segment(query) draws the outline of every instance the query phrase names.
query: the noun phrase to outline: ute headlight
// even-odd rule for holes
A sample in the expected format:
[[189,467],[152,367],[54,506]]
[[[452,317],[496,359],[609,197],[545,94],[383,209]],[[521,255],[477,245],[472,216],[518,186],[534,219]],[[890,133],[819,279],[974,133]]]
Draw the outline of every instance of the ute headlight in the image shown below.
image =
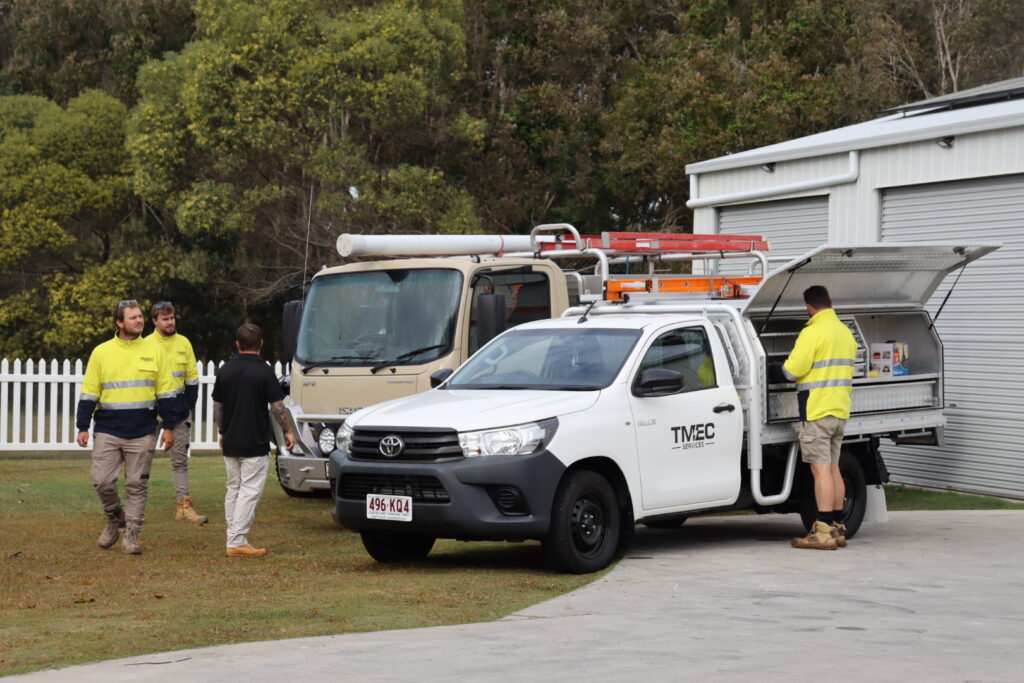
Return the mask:
[[325,426],[320,432],[317,438],[318,446],[321,452],[326,456],[335,450],[336,446],[336,439],[335,434],[331,427]]
[[337,431],[335,448],[340,451],[346,452],[350,452],[353,430],[346,422]]
[[536,452],[549,443],[557,428],[557,419],[550,419],[540,422],[530,423],[495,429],[459,433],[459,440],[464,456],[469,457],[497,455],[524,455]]

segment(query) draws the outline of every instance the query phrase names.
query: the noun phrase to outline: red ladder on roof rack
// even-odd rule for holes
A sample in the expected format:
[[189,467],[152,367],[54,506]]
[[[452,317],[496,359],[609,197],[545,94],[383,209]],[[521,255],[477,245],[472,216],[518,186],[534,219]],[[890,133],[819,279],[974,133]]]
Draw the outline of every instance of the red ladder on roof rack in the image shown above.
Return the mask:
[[596,248],[620,254],[653,254],[671,252],[733,252],[766,251],[771,250],[768,242],[763,236],[739,235],[700,235],[676,233],[620,232],[604,232],[600,235],[580,235],[581,245],[572,235],[560,234],[540,237],[537,242],[541,252],[569,251],[588,248]]

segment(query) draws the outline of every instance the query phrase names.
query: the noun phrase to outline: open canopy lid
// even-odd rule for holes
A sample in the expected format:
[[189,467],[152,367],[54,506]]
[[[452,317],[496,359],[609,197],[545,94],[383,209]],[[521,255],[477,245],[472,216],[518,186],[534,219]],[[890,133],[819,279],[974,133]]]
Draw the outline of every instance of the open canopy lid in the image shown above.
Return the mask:
[[923,242],[916,243],[825,244],[791,261],[770,273],[747,303],[745,310],[748,315],[768,313],[778,298],[776,312],[804,311],[803,291],[814,284],[827,287],[836,308],[910,309],[923,307],[946,276],[953,271],[1003,246],[997,243]]

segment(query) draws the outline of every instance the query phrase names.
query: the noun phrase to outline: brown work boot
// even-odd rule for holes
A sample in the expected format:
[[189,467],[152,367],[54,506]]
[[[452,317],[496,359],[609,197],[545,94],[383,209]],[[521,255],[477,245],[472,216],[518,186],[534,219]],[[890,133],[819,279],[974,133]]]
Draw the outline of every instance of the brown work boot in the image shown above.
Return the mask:
[[138,541],[138,537],[140,530],[140,524],[132,522],[128,522],[126,526],[124,537],[122,540],[122,545],[123,551],[127,554],[142,554],[142,548]]
[[793,548],[835,550],[837,547],[837,542],[832,533],[833,527],[817,519],[812,526],[810,532],[804,537],[794,538],[790,541]]
[[107,519],[107,526],[100,535],[97,542],[99,546],[104,549],[108,549],[116,543],[120,535],[120,530],[125,528],[126,523],[122,507],[118,507],[112,511],[105,512]]
[[844,547],[847,545],[846,534],[846,526],[841,522],[834,522],[832,526],[832,533],[838,547]]
[[259,557],[267,554],[267,550],[264,548],[256,548],[247,543],[246,545],[235,547],[226,547],[226,555],[229,557]]
[[192,506],[192,501],[190,496],[187,495],[177,499],[177,506],[175,518],[178,521],[186,521],[196,523],[202,525],[208,521],[208,516],[204,515],[198,515]]

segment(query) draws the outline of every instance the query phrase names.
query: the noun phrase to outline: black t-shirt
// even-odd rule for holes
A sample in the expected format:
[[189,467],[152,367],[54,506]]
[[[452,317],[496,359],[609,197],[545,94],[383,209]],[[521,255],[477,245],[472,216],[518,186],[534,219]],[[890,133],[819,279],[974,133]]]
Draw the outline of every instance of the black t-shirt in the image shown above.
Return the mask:
[[257,354],[241,353],[230,359],[217,371],[212,397],[214,401],[222,404],[222,420],[221,429],[224,443],[223,452],[225,456],[242,457],[254,457],[269,455],[270,417],[267,405],[284,399],[283,392],[271,367]]

